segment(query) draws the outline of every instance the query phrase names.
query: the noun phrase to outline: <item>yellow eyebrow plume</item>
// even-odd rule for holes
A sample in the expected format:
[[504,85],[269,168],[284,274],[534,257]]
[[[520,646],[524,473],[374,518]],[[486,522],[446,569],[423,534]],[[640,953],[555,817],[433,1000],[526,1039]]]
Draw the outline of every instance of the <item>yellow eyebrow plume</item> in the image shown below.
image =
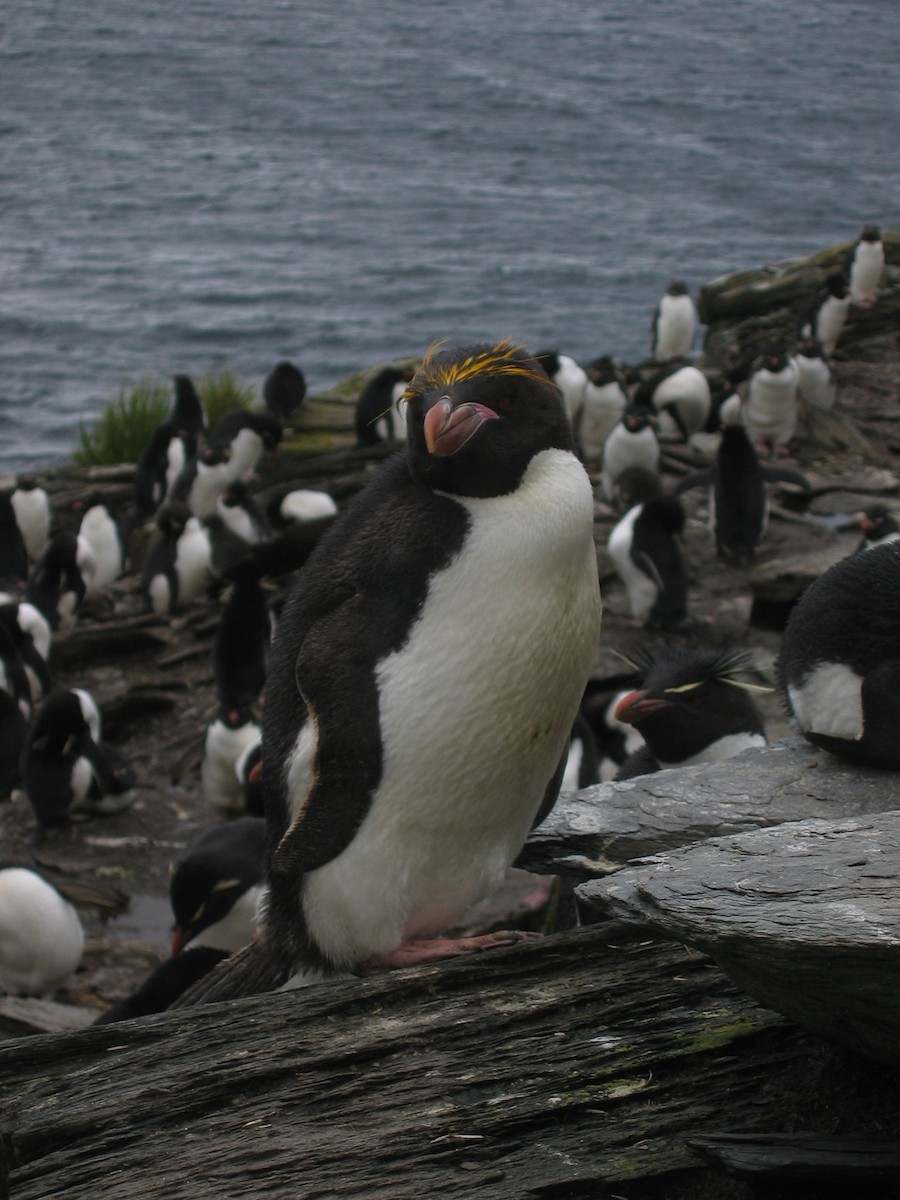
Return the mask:
[[482,349],[460,358],[434,362],[435,353],[446,343],[438,342],[429,347],[422,366],[404,395],[440,388],[448,388],[474,377],[516,376],[529,378],[551,386],[555,386],[543,372],[537,371],[525,361],[517,359],[516,355],[527,355],[527,351],[508,338],[493,346]]

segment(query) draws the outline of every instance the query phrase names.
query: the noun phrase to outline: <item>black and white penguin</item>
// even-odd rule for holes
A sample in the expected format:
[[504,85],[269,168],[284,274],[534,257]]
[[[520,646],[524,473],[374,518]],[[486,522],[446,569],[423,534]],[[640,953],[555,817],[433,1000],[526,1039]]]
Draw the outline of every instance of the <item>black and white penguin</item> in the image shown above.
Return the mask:
[[751,692],[772,690],[741,679],[752,667],[744,653],[697,647],[664,646],[642,648],[634,657],[634,664],[643,676],[642,687],[621,697],[615,711],[617,720],[636,726],[646,744],[628,758],[615,778],[622,780],[668,768],[727,759],[745,750],[766,745],[765,725]]
[[617,476],[613,486],[613,504],[617,511],[623,513],[646,500],[661,493],[663,489],[659,473],[640,466],[625,467]]
[[232,481],[217,499],[216,512],[230,530],[249,544],[258,542],[271,535],[271,528],[267,516],[250,492],[244,480],[237,479]]
[[37,560],[48,542],[51,519],[50,503],[45,489],[41,487],[36,476],[28,472],[17,476],[15,488],[11,495],[11,501],[17,523],[23,539],[28,557],[32,562]]
[[212,553],[209,534],[185,505],[173,502],[166,504],[157,517],[158,536],[151,546],[142,569],[140,587],[146,608],[160,614],[174,612],[188,604],[207,587],[211,579]]
[[77,536],[86,543],[90,550],[91,569],[87,575],[83,570],[88,597],[100,592],[124,574],[126,566],[125,546],[121,527],[118,518],[109,505],[101,497],[94,495],[86,503]]
[[235,564],[227,574],[231,587],[220,614],[213,640],[212,661],[214,683],[218,704],[226,709],[241,709],[256,704],[260,699],[265,686],[269,654],[273,630],[273,619],[259,573],[252,559],[244,559]]
[[231,816],[244,810],[244,788],[236,769],[237,762],[246,750],[260,740],[261,728],[249,704],[242,707],[219,708],[207,726],[201,768],[201,786],[204,799],[215,812]]
[[658,361],[665,361],[675,357],[682,357],[689,354],[694,344],[697,327],[697,317],[696,310],[687,285],[680,279],[669,283],[655,311],[651,332],[651,349],[653,357]]
[[836,398],[836,384],[830,364],[821,342],[816,338],[806,338],[796,347],[793,358],[798,370],[798,381],[797,386],[798,396],[808,408],[828,410],[833,409]]
[[72,628],[76,622],[79,610],[84,600],[87,589],[82,567],[89,571],[91,567],[89,547],[72,532],[64,529],[52,537],[29,575],[25,591],[26,599],[44,616],[52,630]]
[[862,230],[860,236],[846,256],[844,264],[844,274],[847,279],[851,302],[868,308],[875,300],[884,275],[885,265],[885,255],[883,243],[879,227],[872,225],[865,225]]
[[252,476],[263,454],[274,451],[283,437],[283,423],[273,412],[265,410],[235,409],[219,419],[208,435],[208,446],[227,455],[226,478],[228,482],[239,479],[247,480]]
[[591,726],[583,714],[579,711],[573,724],[565,768],[560,788],[560,792],[581,790],[601,781],[599,752]]
[[174,379],[175,395],[172,408],[166,418],[156,429],[138,459],[135,469],[135,503],[139,518],[145,519],[153,515],[171,493],[177,480],[185,468],[197,455],[201,436],[206,428],[206,416],[202,402],[190,377],[186,375],[176,375]]
[[578,425],[578,445],[584,461],[592,466],[599,464],[606,440],[621,418],[628,403],[628,394],[623,376],[613,359],[607,354],[591,360],[586,369],[588,380],[585,390],[581,418]]
[[0,867],[0,991],[19,996],[45,996],[52,992],[74,973],[80,963],[84,946],[84,931],[76,909],[54,886],[35,870],[19,866]]
[[400,402],[413,373],[409,368],[388,365],[379,369],[366,383],[360,393],[355,406],[355,426],[358,447],[371,446],[387,440],[402,440],[406,434],[405,412]]
[[29,721],[23,713],[20,705],[13,696],[0,689],[0,798],[8,800],[21,781],[20,768],[21,753],[28,731]]
[[24,642],[24,636],[16,623],[0,619],[0,690],[9,695],[16,703],[25,718],[30,719],[33,707],[31,687],[19,648]]
[[285,360],[277,363],[265,379],[263,387],[263,398],[266,409],[274,415],[283,428],[300,408],[306,398],[307,386],[303,372],[293,363]]
[[31,723],[22,750],[20,765],[22,785],[36,817],[38,838],[48,830],[65,823],[87,796],[93,780],[92,765],[96,759],[97,749],[88,719],[91,715],[85,702],[74,690],[58,689],[47,696]]
[[19,526],[11,497],[8,493],[0,492],[0,588],[15,593],[20,592],[25,584],[29,574],[29,560],[25,541]]
[[217,501],[234,477],[226,450],[208,446],[189,461],[176,479],[169,492],[166,504],[184,504],[196,518],[202,519],[215,513]]
[[789,710],[806,739],[842,758],[864,765],[900,769],[900,627],[900,542],[892,541],[862,553],[851,554],[840,560],[808,587],[792,610],[783,635],[777,666],[779,688]]
[[677,497],[660,493],[631,508],[610,532],[607,548],[616,570],[625,585],[631,619],[649,628],[684,629],[689,623],[687,569],[680,538],[685,522],[684,509]]
[[602,492],[607,501],[612,502],[616,499],[616,482],[623,472],[631,468],[638,467],[654,474],[658,471],[660,448],[655,429],[655,414],[650,410],[629,404],[620,420],[610,433],[603,447],[601,481]]
[[685,442],[695,433],[704,429],[710,412],[712,402],[710,385],[704,372],[694,366],[673,362],[661,368],[639,385],[632,398],[636,405],[653,410],[659,415],[659,432],[679,432]]
[[235,770],[243,791],[244,807],[247,814],[260,817],[265,816],[264,799],[262,789],[262,746],[261,738],[258,742],[250,744],[240,756],[235,765]]
[[862,533],[862,538],[856,550],[867,550],[891,541],[900,539],[900,525],[895,517],[884,504],[875,504],[869,506],[857,515]]
[[51,635],[49,623],[34,606],[25,601],[0,601],[0,621],[7,629],[15,645],[27,678],[32,705],[37,704],[51,689],[51,678],[47,660],[49,653]]
[[845,275],[841,272],[834,272],[827,277],[824,287],[818,290],[801,305],[797,318],[797,334],[800,339],[815,338],[820,342],[826,355],[832,356],[846,321],[851,298]]
[[588,373],[572,358],[556,350],[543,350],[534,355],[549,377],[561,391],[568,413],[575,429],[579,429],[588,381]]
[[165,1011],[189,989],[210,973],[215,966],[228,956],[229,951],[208,946],[198,946],[162,961],[130,996],[107,1009],[95,1020],[94,1025],[102,1025],[135,1019]]
[[679,495],[700,485],[709,488],[709,518],[718,556],[744,567],[752,564],[756,547],[768,525],[768,501],[766,483],[787,482],[808,489],[810,485],[805,476],[792,468],[762,464],[745,427],[741,423],[723,426],[715,461],[709,466],[690,473],[679,480],[674,489],[674,494]]
[[797,396],[798,392],[799,371],[796,365],[783,348],[771,347],[765,351],[748,379],[741,409],[741,417],[755,445],[767,451],[785,451],[795,434],[799,413]]
[[599,638],[600,604],[590,481],[575,453],[572,429],[560,393],[528,354],[506,343],[431,351],[408,389],[408,448],[387,461],[318,544],[281,613],[267,685],[263,747],[269,890],[262,929],[248,949],[216,971],[190,1002],[266,990],[335,973],[419,961],[511,941],[521,935],[497,934],[458,943],[416,941],[448,927],[503,878],[529,831],[555,802],[572,727]]
[[174,919],[172,954],[178,954],[198,946],[209,946],[233,952],[246,945],[255,933],[259,905],[263,894],[266,827],[262,817],[244,816],[206,830],[193,841],[171,875],[169,893]]

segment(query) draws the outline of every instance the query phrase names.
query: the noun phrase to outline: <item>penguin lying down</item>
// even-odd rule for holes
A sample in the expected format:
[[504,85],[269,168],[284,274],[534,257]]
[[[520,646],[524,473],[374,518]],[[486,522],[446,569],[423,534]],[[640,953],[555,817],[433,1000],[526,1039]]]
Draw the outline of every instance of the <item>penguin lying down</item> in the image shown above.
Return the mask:
[[551,809],[559,790],[572,725],[599,645],[600,603],[590,480],[576,455],[571,426],[559,391],[528,353],[507,342],[431,351],[405,393],[408,433],[406,449],[392,457],[318,542],[282,611],[272,650],[263,727],[268,899],[255,940],[188,993],[181,1004],[231,998],[346,973],[424,961],[520,940],[518,931],[452,941],[434,937],[501,882],[531,829]]

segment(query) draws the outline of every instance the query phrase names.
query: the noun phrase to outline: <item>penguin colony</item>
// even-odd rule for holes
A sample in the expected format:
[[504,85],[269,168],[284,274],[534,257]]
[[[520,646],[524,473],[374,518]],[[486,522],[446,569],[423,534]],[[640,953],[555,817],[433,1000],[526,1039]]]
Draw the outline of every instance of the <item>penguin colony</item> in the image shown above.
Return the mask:
[[[112,815],[133,803],[139,779],[117,748],[102,739],[102,714],[86,690],[54,688],[50,655],[54,635],[91,615],[108,613],[122,579],[139,580],[139,608],[173,621],[207,596],[219,595],[211,662],[215,707],[198,739],[199,776],[210,825],[172,865],[173,954],[135,995],[103,1016],[109,1020],[507,944],[521,935],[512,931],[457,943],[440,935],[502,878],[532,826],[547,814],[559,791],[725,757],[765,743],[766,730],[754,697],[762,677],[749,656],[709,640],[691,617],[682,497],[698,486],[709,491],[710,553],[743,570],[766,535],[769,485],[809,486],[803,475],[773,460],[794,438],[801,406],[829,409],[836,401],[831,356],[850,305],[877,303],[881,240],[867,227],[841,273],[798,310],[797,343],[769,349],[723,392],[689,358],[697,336],[696,310],[683,282],[668,285],[653,319],[648,362],[631,368],[604,354],[583,365],[556,349],[529,354],[508,343],[432,349],[417,368],[389,365],[372,373],[356,408],[356,437],[362,452],[384,440],[395,452],[341,514],[332,495],[266,479],[273,453],[306,394],[301,371],[281,362],[265,381],[262,409],[231,413],[211,428],[190,377],[175,376],[173,407],[137,463],[132,507],[120,514],[98,493],[62,522],[33,474],[0,499],[5,598],[0,610],[0,758],[4,793],[29,802],[36,839],[60,837],[74,822]],[[900,634],[887,619],[875,654],[844,642],[820,611],[847,612],[897,573],[897,523],[884,505],[859,513],[860,550],[811,590],[787,627],[776,682],[786,706],[809,739],[854,761],[899,767],[883,728]],[[84,941],[77,915],[53,883],[19,865],[0,870],[0,989],[48,995],[76,970]],[[606,551],[618,579],[605,601],[653,640],[629,649],[625,670],[616,678],[596,676],[600,612],[594,520],[596,506],[615,516]],[[662,476],[666,450],[715,434],[715,456],[672,486]],[[24,908],[37,914],[47,945],[29,927],[11,938]],[[372,879],[396,881],[373,901]]]

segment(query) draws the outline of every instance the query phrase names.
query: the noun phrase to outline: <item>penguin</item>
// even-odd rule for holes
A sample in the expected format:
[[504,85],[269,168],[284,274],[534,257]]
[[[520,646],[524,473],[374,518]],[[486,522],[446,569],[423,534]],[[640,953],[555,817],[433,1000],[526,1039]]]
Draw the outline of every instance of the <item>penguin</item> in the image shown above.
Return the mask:
[[16,521],[23,539],[29,560],[34,563],[40,555],[48,542],[51,519],[50,505],[47,493],[40,485],[36,476],[28,472],[17,476],[15,488],[10,497]]
[[669,283],[664,294],[656,308],[651,331],[651,350],[654,360],[663,361],[689,354],[693,346],[697,328],[697,313],[687,285],[682,280],[675,280]]
[[622,416],[628,403],[628,396],[622,375],[611,357],[606,355],[593,359],[586,368],[588,378],[578,430],[578,440],[584,462],[593,465],[598,464],[607,438]]
[[184,504],[168,503],[157,516],[158,537],[149,550],[142,569],[140,587],[146,609],[162,614],[174,612],[188,604],[200,594],[211,580],[212,552],[208,533]]
[[193,841],[171,875],[169,893],[174,919],[172,954],[176,955],[199,946],[208,946],[232,952],[240,949],[252,939],[256,926],[258,909],[264,892],[265,822],[260,816],[242,816],[204,831]]
[[27,735],[29,722],[16,699],[6,691],[0,690],[0,798],[9,799],[21,783],[20,764],[21,751]]
[[900,615],[896,599],[900,592],[900,542],[894,541],[842,558],[808,587],[792,610],[784,632],[776,666],[780,694],[804,737],[815,745],[859,765],[900,769],[900,743],[896,734],[900,723]]
[[667,768],[724,760],[748,749],[767,745],[763,719],[750,693],[772,690],[740,679],[753,667],[745,653],[710,648],[664,645],[641,648],[632,658],[643,679],[642,686],[620,698],[615,709],[616,720],[636,726],[646,743],[626,760],[615,778],[620,781]]
[[266,515],[256,501],[243,481],[239,479],[231,482],[217,499],[216,512],[229,529],[249,544],[258,542],[271,535],[271,528]]
[[338,504],[328,492],[311,489],[299,489],[290,485],[287,489],[281,488],[269,496],[265,506],[265,510],[270,526],[277,530],[283,531],[289,528],[296,522],[301,523],[315,521],[325,518],[332,519],[338,515]]
[[857,547],[857,551],[867,550],[894,540],[900,539],[900,526],[894,516],[884,504],[875,504],[868,507],[857,515],[862,533],[862,539]]
[[0,623],[0,690],[6,693],[15,701],[26,720],[30,719],[32,712],[32,696],[30,684],[19,649],[24,639],[18,626],[3,619]]
[[843,265],[844,274],[848,281],[851,302],[864,307],[870,307],[875,300],[884,275],[885,263],[885,252],[879,228],[873,225],[865,225],[862,230],[860,236],[847,254]]
[[800,339],[815,338],[820,342],[825,353],[829,358],[833,355],[848,314],[851,298],[845,275],[841,272],[834,272],[826,278],[824,287],[818,290],[801,305],[797,319],[797,334]]
[[263,398],[266,409],[275,416],[283,428],[302,406],[307,394],[307,385],[303,372],[291,362],[286,360],[277,363],[265,379],[263,387]]
[[54,886],[34,870],[18,866],[0,867],[0,990],[15,996],[46,996],[54,991],[75,972],[81,960],[84,946],[84,932],[76,909]]
[[136,773],[122,752],[115,746],[105,741],[97,740],[95,749],[90,757],[91,779],[86,795],[76,805],[77,811],[97,815],[112,815],[122,812],[131,806],[136,798],[135,788],[137,781]]
[[589,680],[582,701],[580,712],[591,728],[597,749],[599,782],[609,782],[614,780],[619,770],[628,757],[643,745],[643,740],[635,727],[615,718],[615,711],[620,699],[640,685],[640,676],[635,672],[630,672],[626,675]]
[[10,494],[0,491],[0,589],[19,593],[25,584],[29,574],[29,560],[25,542],[17,520],[15,509]]
[[165,420],[157,427],[138,459],[135,469],[135,505],[140,518],[145,519],[153,515],[171,493],[177,480],[186,467],[197,456],[199,439],[206,429],[206,415],[200,398],[190,376],[178,374],[174,377],[175,395],[173,405]]
[[578,791],[600,782],[600,761],[598,749],[591,726],[579,710],[573,724],[566,764],[560,789],[561,792]]
[[26,601],[0,601],[0,622],[6,629],[14,644],[25,673],[32,707],[36,705],[51,689],[52,683],[47,661],[50,643],[50,627],[43,615],[32,605]]
[[242,812],[244,805],[243,785],[236,773],[236,764],[243,752],[260,738],[260,726],[248,705],[241,708],[219,708],[207,727],[201,769],[201,785],[204,799],[216,812],[229,816]]
[[168,494],[167,504],[185,504],[193,516],[202,519],[215,513],[218,499],[235,476],[232,471],[227,452],[208,445],[201,453],[190,460],[179,475]]
[[627,512],[611,531],[607,548],[617,572],[625,586],[632,620],[648,628],[683,629],[689,626],[687,570],[680,539],[685,519],[684,510],[678,498],[667,494],[659,494],[635,506]]
[[623,513],[646,500],[662,493],[662,482],[659,473],[640,466],[627,467],[618,474],[613,485],[613,504],[617,511]]
[[248,480],[252,476],[263,453],[275,450],[283,435],[283,427],[279,417],[267,410],[236,409],[226,414],[218,420],[208,435],[209,446],[227,455],[225,475],[228,483],[238,479]]
[[273,627],[272,617],[256,565],[252,560],[242,559],[227,574],[232,587],[220,614],[213,640],[212,657],[213,677],[218,704],[226,709],[242,709],[257,703],[264,689]]
[[196,946],[164,961],[150,974],[136,990],[123,1000],[107,1009],[94,1021],[93,1025],[102,1025],[135,1019],[165,1011],[191,987],[199,982],[219,963],[228,956],[229,951],[208,946]]
[[96,743],[85,715],[86,704],[73,690],[58,689],[48,695],[30,724],[21,754],[20,769],[22,784],[37,820],[37,840],[41,839],[46,831],[68,822],[72,813],[86,797],[93,779],[93,765],[96,753]]
[[93,567],[89,577],[85,579],[87,597],[95,595],[124,574],[126,563],[123,536],[119,521],[107,503],[95,495],[88,501],[79,526],[78,537],[86,542],[90,550]]
[[355,408],[355,428],[358,447],[372,446],[384,441],[404,438],[406,431],[405,418],[399,403],[412,376],[410,369],[389,365],[381,368],[369,379],[360,392]]
[[450,926],[504,877],[530,829],[555,803],[573,723],[599,641],[600,600],[590,481],[577,457],[572,429],[560,392],[526,351],[506,343],[431,349],[408,389],[407,448],[388,459],[321,540],[300,574],[279,619],[266,692],[263,740],[268,895],[261,929],[248,948],[226,962],[181,1003],[194,1003],[303,983],[333,975],[429,960],[520,939],[521,934],[495,934],[461,941],[421,941]]
[[235,765],[235,771],[243,791],[244,809],[247,814],[260,817],[265,816],[264,801],[262,791],[262,746],[261,739],[251,744],[242,752]]
[[639,385],[633,396],[633,401],[637,406],[651,409],[660,415],[659,432],[679,432],[685,442],[695,433],[704,429],[711,409],[711,390],[705,374],[697,367],[674,362],[662,367]]
[[623,471],[633,467],[639,467],[655,474],[658,470],[660,451],[655,429],[655,417],[651,410],[630,404],[605,441],[602,457],[601,486],[605,499],[612,503],[616,496],[616,482]]
[[795,434],[798,417],[797,397],[799,374],[797,366],[782,348],[772,347],[764,352],[756,368],[750,375],[740,414],[754,443],[765,450],[784,452]]
[[538,351],[534,356],[550,378],[559,388],[574,428],[578,429],[584,404],[588,381],[587,372],[572,358],[556,350]]
[[71,531],[60,531],[51,538],[42,554],[30,572],[25,589],[25,597],[43,616],[53,630],[72,628],[75,624],[87,590],[81,564],[90,571],[90,548]]
[[707,486],[709,490],[709,519],[715,541],[717,556],[746,568],[754,561],[756,547],[768,526],[768,502],[766,483],[788,482],[809,490],[809,481],[799,472],[787,467],[762,464],[745,427],[741,424],[723,425],[715,461],[708,467],[689,473],[675,484],[674,493],[677,497],[697,486]]
[[816,338],[806,338],[798,345],[793,356],[798,372],[797,392],[799,397],[808,408],[828,410],[833,409],[836,398],[836,385],[831,367],[821,342]]

